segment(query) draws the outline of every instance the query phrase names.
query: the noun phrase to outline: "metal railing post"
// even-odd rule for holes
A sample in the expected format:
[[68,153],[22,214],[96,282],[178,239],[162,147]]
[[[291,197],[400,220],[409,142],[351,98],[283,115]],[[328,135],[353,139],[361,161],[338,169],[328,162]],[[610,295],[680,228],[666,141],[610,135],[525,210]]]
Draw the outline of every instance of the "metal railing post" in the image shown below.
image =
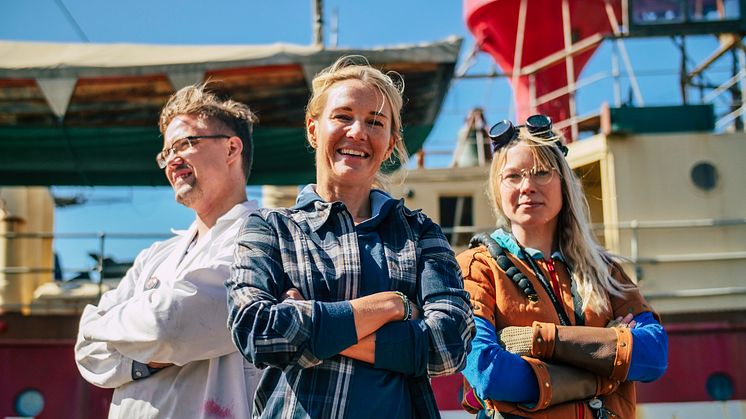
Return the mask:
[[105,241],[106,233],[104,232],[98,232],[99,244],[99,252],[97,264],[97,269],[96,269],[99,274],[98,293],[98,300],[100,300],[103,292],[103,265],[105,245]]
[[638,283],[642,278],[643,274],[642,269],[639,263],[639,222],[636,220],[632,220],[630,223],[631,232],[632,234],[630,242],[630,253],[632,260],[634,264],[635,273],[637,277]]

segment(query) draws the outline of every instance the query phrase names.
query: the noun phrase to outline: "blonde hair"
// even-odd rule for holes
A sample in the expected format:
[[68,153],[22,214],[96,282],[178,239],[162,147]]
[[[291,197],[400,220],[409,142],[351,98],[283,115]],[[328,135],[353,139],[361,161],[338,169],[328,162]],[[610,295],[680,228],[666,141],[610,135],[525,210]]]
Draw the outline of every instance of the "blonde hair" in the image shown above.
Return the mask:
[[561,138],[557,136],[548,139],[532,135],[524,128],[520,128],[518,137],[498,150],[493,159],[490,170],[488,196],[499,227],[511,231],[511,223],[501,206],[500,186],[502,169],[506,163],[508,150],[522,143],[529,145],[537,168],[556,170],[561,179],[562,205],[558,217],[556,240],[578,287],[578,291],[583,303],[583,310],[589,309],[597,313],[610,308],[607,292],[619,296],[631,287],[616,280],[612,275],[611,265],[619,260],[599,244],[591,230],[589,208],[581,183],[556,144]]
[[257,118],[247,105],[230,99],[224,100],[220,99],[215,93],[207,91],[207,82],[201,84],[184,87],[171,96],[161,112],[159,122],[160,133],[164,136],[168,126],[174,118],[180,115],[195,115],[202,119],[208,119],[223,125],[241,139],[243,144],[242,159],[242,168],[247,180],[251,171],[253,156],[253,124],[257,123]]
[[[388,160],[393,163],[398,160],[402,168],[406,166],[408,159],[408,154],[403,139],[403,133],[401,111],[403,104],[404,81],[398,73],[391,71],[385,73],[371,66],[366,57],[353,55],[340,57],[334,63],[317,74],[312,81],[312,94],[306,107],[305,120],[316,119],[321,115],[326,104],[329,89],[336,83],[348,80],[357,80],[370,85],[379,90],[392,109],[391,122],[391,133],[394,140],[393,152]],[[374,180],[374,187],[385,190],[391,182],[390,178],[379,170]],[[306,132],[307,139],[312,146],[308,128]]]

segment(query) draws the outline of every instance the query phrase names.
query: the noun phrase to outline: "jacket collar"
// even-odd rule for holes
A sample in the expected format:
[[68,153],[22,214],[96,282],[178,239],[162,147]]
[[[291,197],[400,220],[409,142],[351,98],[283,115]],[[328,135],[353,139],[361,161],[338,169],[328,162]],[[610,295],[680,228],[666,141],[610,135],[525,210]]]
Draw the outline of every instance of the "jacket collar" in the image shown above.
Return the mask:
[[[491,234],[492,238],[497,241],[499,245],[514,255],[523,260],[523,256],[518,243],[514,236],[500,227]],[[529,247],[525,247],[526,253],[534,259],[544,259],[544,255],[540,250]],[[560,251],[556,250],[551,254],[551,259],[556,259],[565,262],[565,259]]]

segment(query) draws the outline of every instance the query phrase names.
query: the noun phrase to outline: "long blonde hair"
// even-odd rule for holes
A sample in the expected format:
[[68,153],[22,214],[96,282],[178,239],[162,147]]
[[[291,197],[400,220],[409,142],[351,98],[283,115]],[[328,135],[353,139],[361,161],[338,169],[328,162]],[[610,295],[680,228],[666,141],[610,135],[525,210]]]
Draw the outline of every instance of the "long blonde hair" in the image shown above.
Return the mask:
[[621,296],[623,291],[628,290],[630,286],[619,282],[611,274],[611,263],[619,260],[599,244],[591,230],[589,207],[581,183],[556,144],[561,138],[555,137],[549,139],[531,135],[526,128],[520,128],[518,137],[498,150],[494,156],[491,165],[489,179],[488,196],[499,227],[512,231],[511,221],[507,217],[501,205],[500,186],[501,178],[500,173],[506,162],[508,150],[522,143],[529,145],[537,168],[554,169],[560,176],[563,203],[559,213],[555,238],[577,284],[579,294],[583,302],[583,310],[589,309],[597,313],[610,308],[610,304],[607,293]]
[[[317,74],[312,81],[312,94],[306,107],[305,120],[316,119],[320,116],[326,104],[329,89],[336,83],[347,80],[358,80],[374,87],[380,91],[391,107],[392,115],[391,133],[394,141],[393,151],[389,159],[392,163],[397,160],[402,168],[406,167],[408,155],[403,139],[401,111],[403,104],[403,98],[404,82],[400,75],[394,71],[385,73],[371,66],[365,57],[352,55],[339,58],[334,63]],[[390,183],[390,178],[379,170],[374,180],[373,187],[385,190]],[[312,143],[307,129],[306,134],[307,140]]]

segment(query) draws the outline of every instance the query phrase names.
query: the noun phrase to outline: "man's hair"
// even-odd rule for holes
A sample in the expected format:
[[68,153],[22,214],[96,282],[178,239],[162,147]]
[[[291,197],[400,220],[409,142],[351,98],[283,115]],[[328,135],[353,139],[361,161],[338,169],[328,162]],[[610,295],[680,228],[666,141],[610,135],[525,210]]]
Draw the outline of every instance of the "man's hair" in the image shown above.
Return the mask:
[[165,136],[166,129],[173,119],[180,115],[195,115],[202,119],[206,119],[222,124],[226,128],[232,130],[235,135],[240,138],[243,144],[242,161],[242,169],[247,180],[251,171],[253,156],[253,141],[252,136],[253,124],[257,122],[257,118],[247,105],[229,99],[225,100],[221,99],[215,94],[207,90],[207,83],[184,87],[172,95],[160,113],[159,127],[161,134]]

